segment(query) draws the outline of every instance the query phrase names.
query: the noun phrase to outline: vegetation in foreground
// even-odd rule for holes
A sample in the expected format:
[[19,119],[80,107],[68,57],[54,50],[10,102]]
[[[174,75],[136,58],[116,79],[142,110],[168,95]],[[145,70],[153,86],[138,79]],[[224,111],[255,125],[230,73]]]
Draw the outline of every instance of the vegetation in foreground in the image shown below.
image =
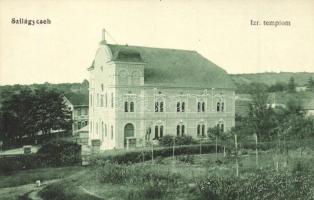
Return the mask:
[[[164,158],[156,158],[153,165],[150,160],[143,163],[131,164],[119,164],[106,161],[90,167],[90,172],[83,177],[79,177],[70,181],[60,182],[52,185],[41,192],[43,199],[51,200],[58,196],[59,199],[97,199],[99,196],[108,199],[177,199],[231,200],[264,200],[268,199],[283,200],[296,199],[309,200],[314,199],[314,190],[311,188],[314,183],[314,172],[310,165],[313,161],[313,153],[301,156],[297,153],[291,152],[288,166],[284,162],[280,162],[280,167],[276,169],[275,162],[271,162],[274,156],[271,152],[265,152],[260,155],[261,163],[257,169],[255,165],[254,156],[243,155],[239,160],[240,164],[240,174],[238,178],[235,173],[235,163],[233,158],[229,157],[224,157],[220,153],[218,161],[215,154],[193,155],[186,155],[176,156],[175,161],[172,157]],[[92,197],[87,197],[81,187],[86,188]]]

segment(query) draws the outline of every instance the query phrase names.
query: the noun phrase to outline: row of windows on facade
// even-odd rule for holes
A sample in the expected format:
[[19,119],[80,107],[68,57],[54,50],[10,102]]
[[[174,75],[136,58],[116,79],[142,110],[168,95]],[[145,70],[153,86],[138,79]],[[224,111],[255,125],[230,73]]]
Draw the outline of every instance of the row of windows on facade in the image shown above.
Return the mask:
[[[163,125],[159,126],[155,126],[155,130],[154,139],[158,139],[163,137],[164,130]],[[198,124],[197,127],[197,136],[200,137],[205,137],[205,125],[203,124]],[[177,125],[176,130],[177,137],[178,136],[184,136],[185,134],[185,125]],[[224,124],[220,122],[217,126],[221,132],[224,132]],[[150,133],[150,128],[149,131]]]
[[[108,97],[107,92],[105,95],[101,94],[97,94],[96,103],[96,105],[94,106],[101,107],[108,107]],[[111,108],[115,107],[114,106],[114,96],[112,92],[111,95],[111,100],[110,105],[111,103]],[[90,105],[92,108],[93,104],[93,96],[91,93],[90,98]]]
[[[100,134],[99,133],[99,128],[101,129],[101,135],[103,141],[104,139],[104,138],[109,136],[108,133],[108,129],[107,124],[105,124],[102,122],[100,127],[99,127],[97,121],[95,124],[96,128],[95,126],[96,135]],[[113,126],[112,124],[110,127],[110,139],[113,140],[114,133]],[[90,131],[93,132],[93,124],[94,123],[90,122]]]

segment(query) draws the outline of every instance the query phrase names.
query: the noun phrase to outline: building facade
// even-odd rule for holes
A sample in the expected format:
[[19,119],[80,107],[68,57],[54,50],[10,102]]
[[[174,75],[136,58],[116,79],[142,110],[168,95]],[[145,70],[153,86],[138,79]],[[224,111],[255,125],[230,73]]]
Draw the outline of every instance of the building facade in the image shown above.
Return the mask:
[[72,116],[72,135],[77,135],[78,131],[79,130],[84,127],[88,125],[88,120],[89,108],[88,101],[85,101],[81,99],[83,98],[76,98],[81,100],[75,100],[74,100],[73,96],[78,96],[76,95],[71,94],[71,96],[66,96],[64,97],[65,101],[65,104],[70,108]]
[[101,140],[101,149],[126,148],[145,145],[149,141],[154,141],[165,135],[189,135],[193,137],[207,137],[207,128],[217,126],[224,131],[228,130],[235,125],[235,95],[233,83],[225,71],[213,63],[194,51],[155,48],[123,45],[117,45],[107,44],[103,33],[103,38],[97,51],[92,66],[88,69],[90,73],[89,98],[89,144],[93,140]]

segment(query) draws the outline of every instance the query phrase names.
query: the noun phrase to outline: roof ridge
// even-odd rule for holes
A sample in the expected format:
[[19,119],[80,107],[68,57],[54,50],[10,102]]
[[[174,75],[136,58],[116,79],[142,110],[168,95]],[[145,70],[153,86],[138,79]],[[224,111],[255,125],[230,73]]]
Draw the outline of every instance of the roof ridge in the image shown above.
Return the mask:
[[197,51],[195,50],[183,49],[167,48],[158,47],[144,46],[133,45],[123,44],[106,44],[108,45],[115,46],[124,47],[128,47],[143,48],[156,49],[169,50],[184,51],[192,52],[197,53]]

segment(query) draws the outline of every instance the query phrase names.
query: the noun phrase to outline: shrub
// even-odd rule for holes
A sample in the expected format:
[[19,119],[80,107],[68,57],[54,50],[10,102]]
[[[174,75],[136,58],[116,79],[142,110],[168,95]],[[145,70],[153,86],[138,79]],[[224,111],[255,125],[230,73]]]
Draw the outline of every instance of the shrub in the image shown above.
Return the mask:
[[[130,163],[137,163],[142,162],[144,155],[144,160],[150,160],[152,155],[152,154],[150,149],[142,151],[141,150],[129,151],[123,151],[115,153],[106,153],[94,155],[91,156],[89,161],[91,165],[103,165],[108,161],[109,161],[113,163],[125,164]],[[200,153],[200,149],[199,145],[185,145],[181,146],[176,146],[175,149],[175,154],[176,156],[181,155],[198,154]],[[163,157],[168,157],[173,155],[173,148],[171,147],[162,147],[164,148],[160,148],[154,149],[154,158],[157,158],[158,156]],[[203,154],[210,153],[214,153],[215,151],[215,145],[211,144],[205,144],[203,145],[202,146],[202,152]],[[222,146],[218,145],[218,151],[220,151],[224,148]]]
[[101,183],[124,184],[136,184],[149,183],[153,181],[157,181],[161,183],[176,185],[177,183],[177,179],[180,175],[168,172],[160,171],[156,166],[146,165],[138,165],[140,166],[122,164],[118,164],[107,162],[103,167],[98,168],[97,175]]
[[62,166],[76,164],[81,162],[81,146],[75,143],[66,141],[58,140],[45,144],[38,150],[37,154],[40,155],[45,155],[49,161],[50,166]]
[[167,146],[173,146],[174,142],[175,139],[175,145],[187,145],[194,144],[195,142],[191,136],[177,136],[165,135],[164,137],[160,138],[159,143],[162,147],[163,146],[169,147]]

